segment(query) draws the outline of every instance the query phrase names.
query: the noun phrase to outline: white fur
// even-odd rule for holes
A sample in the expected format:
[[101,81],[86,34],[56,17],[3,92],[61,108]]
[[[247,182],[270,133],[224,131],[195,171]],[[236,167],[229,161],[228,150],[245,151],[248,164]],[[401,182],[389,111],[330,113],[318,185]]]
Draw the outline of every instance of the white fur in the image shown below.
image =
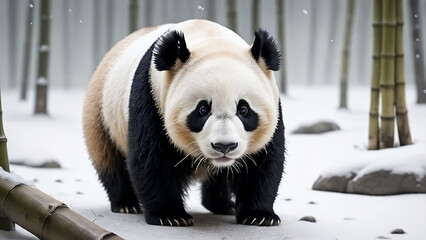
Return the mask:
[[128,110],[130,93],[133,77],[139,63],[145,53],[157,38],[173,26],[169,24],[170,25],[164,25],[153,31],[143,36],[131,44],[116,60],[106,78],[103,91],[102,107],[103,119],[104,123],[109,131],[109,135],[123,153],[127,155],[127,144],[129,109]]

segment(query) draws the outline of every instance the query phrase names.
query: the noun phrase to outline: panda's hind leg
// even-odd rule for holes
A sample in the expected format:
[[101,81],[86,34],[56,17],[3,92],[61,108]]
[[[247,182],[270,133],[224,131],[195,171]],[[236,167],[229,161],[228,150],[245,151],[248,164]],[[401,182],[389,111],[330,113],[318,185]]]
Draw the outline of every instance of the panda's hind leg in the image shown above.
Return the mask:
[[142,212],[140,204],[134,192],[124,158],[123,158],[118,161],[115,161],[115,166],[113,172],[109,172],[99,171],[98,173],[99,177],[103,184],[103,185],[107,192],[111,205],[111,211],[117,213],[140,213]]
[[226,215],[234,215],[235,213],[234,203],[231,199],[231,193],[229,184],[227,179],[226,174],[219,174],[217,177],[211,178],[207,180],[202,183],[202,205],[211,212],[215,214]]

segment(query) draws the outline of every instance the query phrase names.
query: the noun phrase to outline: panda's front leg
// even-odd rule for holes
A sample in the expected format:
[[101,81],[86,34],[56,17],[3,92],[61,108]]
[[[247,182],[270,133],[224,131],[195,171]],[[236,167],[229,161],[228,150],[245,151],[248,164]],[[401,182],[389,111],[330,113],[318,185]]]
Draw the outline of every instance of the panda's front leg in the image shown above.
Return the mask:
[[278,189],[282,176],[284,165],[285,140],[284,137],[284,128],[281,111],[281,105],[279,105],[279,117],[277,127],[271,141],[262,151],[256,154],[252,155],[250,160],[246,159],[248,169],[237,175],[233,182],[233,188],[236,198],[236,218],[238,224],[265,226],[276,226],[280,224],[280,219],[273,210],[273,204],[277,195]]
[[183,197],[188,177],[185,171],[180,171],[171,166],[169,157],[159,154],[154,157],[149,153],[142,158],[129,158],[129,170],[132,181],[134,185],[135,191],[142,205],[146,222],[153,225],[172,226],[190,226],[194,224],[192,216],[187,213],[184,208]]
[[[271,166],[253,166],[253,163],[248,163],[249,167],[248,173],[243,171],[233,182],[233,186],[236,198],[236,219],[238,224],[262,226],[276,226],[280,224],[281,220],[275,213],[273,209],[273,204],[277,195],[278,187],[281,177],[282,169],[280,162],[276,162],[267,165],[273,165]],[[263,167],[263,169],[259,169],[259,167]]]

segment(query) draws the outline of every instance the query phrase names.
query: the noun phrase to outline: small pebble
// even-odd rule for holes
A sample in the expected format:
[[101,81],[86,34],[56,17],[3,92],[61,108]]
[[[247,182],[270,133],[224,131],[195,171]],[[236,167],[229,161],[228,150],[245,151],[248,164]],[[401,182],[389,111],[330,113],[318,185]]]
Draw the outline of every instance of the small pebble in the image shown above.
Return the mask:
[[34,177],[33,182],[37,183],[39,181],[37,180],[39,179],[35,178]]
[[384,236],[378,236],[375,238],[380,239],[391,239],[391,238]]
[[64,182],[60,179],[56,179],[55,182],[59,183],[63,183]]
[[354,220],[356,219],[352,218],[346,217],[348,218],[343,218],[343,220]]
[[76,193],[76,194],[81,195],[83,195],[83,193],[79,191],[77,192]]
[[394,230],[390,233],[393,234],[405,234],[405,231],[402,229],[399,228]]
[[291,201],[293,199],[289,198],[286,198],[283,200],[287,201]]
[[308,202],[308,204],[314,205],[318,204],[317,203],[313,201],[309,201],[311,202]]
[[301,221],[305,221],[315,223],[316,221],[316,219],[312,216],[304,216],[306,217],[302,217],[302,218],[298,220]]
[[76,182],[81,182],[81,179],[75,179]]

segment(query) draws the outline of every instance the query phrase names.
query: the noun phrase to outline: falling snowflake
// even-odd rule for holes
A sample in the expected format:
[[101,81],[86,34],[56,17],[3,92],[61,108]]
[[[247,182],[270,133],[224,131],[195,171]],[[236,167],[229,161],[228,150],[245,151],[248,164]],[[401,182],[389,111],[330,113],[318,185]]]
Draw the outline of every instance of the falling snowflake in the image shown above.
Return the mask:
[[84,22],[80,19],[80,21],[78,22],[82,23]]
[[420,54],[416,54],[415,56],[418,60],[420,58]]
[[30,26],[31,25],[34,23],[30,22]]
[[305,14],[308,14],[308,11],[306,10],[301,11]]
[[29,7],[32,8],[34,7],[33,4],[29,4]]
[[334,43],[334,40],[332,39],[329,41],[332,43]]
[[198,9],[202,11],[205,10],[203,9],[205,8],[200,5],[198,5]]
[[416,38],[416,42],[420,42],[420,38]]
[[69,9],[69,12],[72,12],[72,9]]
[[418,14],[414,14],[414,17],[417,18],[418,18],[419,15]]

